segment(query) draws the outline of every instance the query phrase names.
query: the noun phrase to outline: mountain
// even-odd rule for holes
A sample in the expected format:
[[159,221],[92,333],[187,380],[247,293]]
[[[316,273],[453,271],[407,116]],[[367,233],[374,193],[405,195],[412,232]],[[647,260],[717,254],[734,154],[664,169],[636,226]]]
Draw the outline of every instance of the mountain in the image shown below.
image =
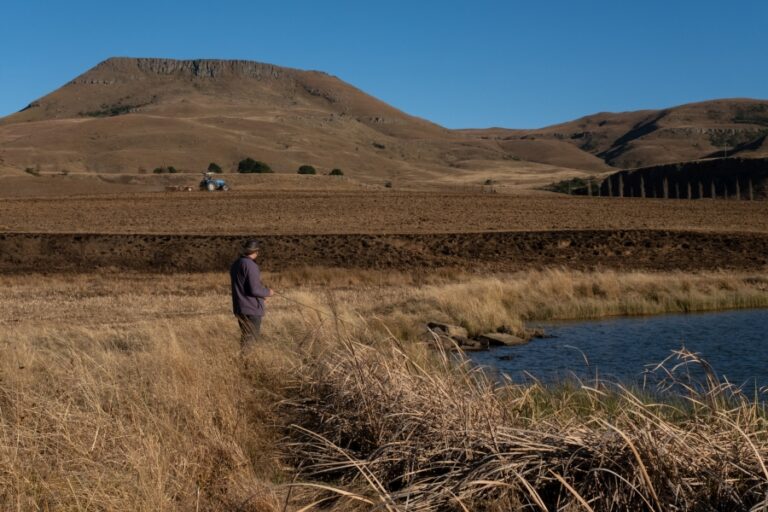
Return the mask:
[[599,158],[609,165],[619,168],[633,168],[723,156],[759,157],[768,155],[768,146],[765,141],[768,130],[768,100],[724,99],[690,104],[659,110],[649,110],[621,113],[599,113],[568,122],[536,130],[464,130],[467,134],[477,137],[487,137],[507,143],[566,141],[580,150]]
[[324,173],[338,167],[361,181],[397,180],[404,182],[477,183],[489,178],[520,185],[536,185],[562,176],[611,172],[614,168],[702,158],[723,149],[756,156],[766,154],[765,131],[768,126],[768,102],[755,100],[722,100],[661,110],[596,115],[538,130],[451,130],[407,114],[326,73],[293,69],[248,61],[111,58],[15,114],[0,119],[0,170],[6,173],[38,168],[44,172],[136,173],[167,165],[198,172],[214,161],[227,170],[235,170],[238,161],[247,156],[267,162],[278,172],[294,172],[300,165],[311,164]]

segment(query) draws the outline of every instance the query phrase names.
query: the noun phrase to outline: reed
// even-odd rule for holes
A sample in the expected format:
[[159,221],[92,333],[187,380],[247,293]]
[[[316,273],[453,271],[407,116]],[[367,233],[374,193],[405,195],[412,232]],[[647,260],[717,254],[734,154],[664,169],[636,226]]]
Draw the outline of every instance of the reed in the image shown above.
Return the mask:
[[310,358],[296,375],[293,398],[283,404],[294,424],[289,453],[300,466],[305,479],[325,482],[323,499],[332,507],[354,507],[362,503],[369,509],[398,511],[477,510],[734,510],[762,510],[766,509],[768,437],[764,410],[730,386],[719,383],[710,372],[701,386],[695,386],[672,368],[679,364],[705,364],[692,353],[681,351],[659,368],[668,383],[683,389],[665,402],[651,401],[649,395],[604,382],[554,388],[496,383],[463,360],[441,354],[441,367],[425,367],[419,357],[393,343],[369,344],[346,340],[320,360]]

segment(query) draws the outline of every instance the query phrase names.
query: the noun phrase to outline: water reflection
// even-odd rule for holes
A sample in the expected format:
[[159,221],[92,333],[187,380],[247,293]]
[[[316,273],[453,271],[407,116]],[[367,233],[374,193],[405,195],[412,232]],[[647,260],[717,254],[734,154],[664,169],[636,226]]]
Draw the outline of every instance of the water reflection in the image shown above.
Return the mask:
[[523,382],[529,378],[526,373],[543,382],[554,382],[574,377],[590,380],[596,377],[640,385],[647,369],[667,358],[672,351],[682,347],[699,354],[711,365],[718,376],[740,386],[748,392],[768,385],[768,310],[760,309],[697,314],[682,314],[647,317],[616,318],[585,322],[561,322],[540,325],[554,338],[534,340],[527,345],[494,349],[488,352],[470,354],[473,360],[482,365],[496,368],[517,382]]

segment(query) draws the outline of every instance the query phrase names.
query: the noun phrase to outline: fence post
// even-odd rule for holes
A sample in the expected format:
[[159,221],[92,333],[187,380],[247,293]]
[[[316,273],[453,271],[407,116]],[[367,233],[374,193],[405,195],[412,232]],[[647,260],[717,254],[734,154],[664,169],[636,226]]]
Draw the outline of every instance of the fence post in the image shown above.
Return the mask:
[[735,191],[736,197],[736,201],[741,200],[741,194],[740,183],[738,177],[736,179]]
[[749,177],[748,185],[749,189],[749,200],[752,201],[754,200],[754,192],[752,179],[753,178]]
[[680,189],[679,182],[676,181],[675,184],[675,197],[676,199],[680,199]]
[[668,177],[664,176],[663,179],[663,198],[665,199],[669,199],[669,186]]
[[714,179],[711,179],[710,181],[710,185],[711,199],[716,199],[716,188],[714,183]]
[[703,199],[704,197],[704,191],[703,182],[701,181],[698,182],[699,199]]
[[592,195],[592,183],[591,179],[587,181],[587,188],[588,196],[591,197]]
[[619,197],[622,198],[624,197],[624,188],[623,175],[619,173],[618,180],[618,187]]
[[644,176],[641,173],[640,178],[640,185],[641,197],[644,198],[646,197],[645,184]]
[[687,193],[687,199],[690,200],[692,199],[692,186],[690,181],[686,181]]

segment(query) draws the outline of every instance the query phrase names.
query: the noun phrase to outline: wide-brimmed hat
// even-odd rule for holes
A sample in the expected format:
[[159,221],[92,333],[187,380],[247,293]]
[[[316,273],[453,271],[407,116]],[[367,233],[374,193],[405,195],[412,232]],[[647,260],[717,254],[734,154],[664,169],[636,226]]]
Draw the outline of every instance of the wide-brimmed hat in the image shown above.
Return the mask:
[[260,250],[261,246],[259,241],[254,239],[250,239],[243,243],[241,251],[241,255],[249,255],[254,253]]

